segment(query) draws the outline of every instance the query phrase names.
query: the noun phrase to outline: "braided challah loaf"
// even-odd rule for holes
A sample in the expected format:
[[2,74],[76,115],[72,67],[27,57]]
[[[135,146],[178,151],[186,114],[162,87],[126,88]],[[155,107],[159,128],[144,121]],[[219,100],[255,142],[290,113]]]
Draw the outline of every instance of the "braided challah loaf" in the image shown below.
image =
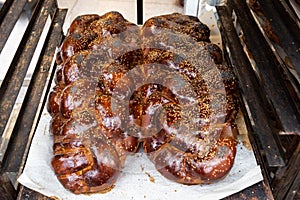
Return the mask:
[[94,15],[79,16],[73,21],[57,55],[56,61],[58,65],[55,80],[56,84],[49,96],[48,110],[52,117],[50,130],[54,138],[52,166],[58,178],[64,187],[77,194],[109,191],[113,187],[128,154],[136,152],[140,143],[159,172],[168,179],[185,184],[193,184],[210,183],[223,177],[229,172],[233,164],[236,151],[232,129],[237,109],[235,93],[236,85],[232,71],[222,64],[222,53],[218,46],[209,42],[210,29],[194,17],[182,15],[177,13],[151,18],[140,28],[124,19],[122,15],[116,12],[110,12],[102,16]]

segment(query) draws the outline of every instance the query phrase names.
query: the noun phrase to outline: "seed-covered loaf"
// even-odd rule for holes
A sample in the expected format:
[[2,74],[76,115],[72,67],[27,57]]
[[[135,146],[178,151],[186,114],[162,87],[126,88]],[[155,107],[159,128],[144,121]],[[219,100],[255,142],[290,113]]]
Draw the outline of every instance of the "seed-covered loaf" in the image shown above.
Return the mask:
[[54,139],[52,166],[59,180],[64,187],[77,194],[84,193],[106,192],[113,188],[128,155],[137,151],[140,144],[159,172],[168,179],[185,184],[195,184],[210,183],[223,177],[229,172],[233,164],[236,151],[233,129],[234,119],[237,111],[236,94],[236,83],[232,70],[223,64],[221,48],[209,41],[210,29],[197,18],[176,13],[154,17],[146,21],[141,28],[126,20],[119,12],[109,12],[102,16],[94,15],[85,15],[77,17],[71,24],[67,35],[60,47],[56,60],[57,66],[54,88],[49,95],[48,110],[52,117],[50,130]]

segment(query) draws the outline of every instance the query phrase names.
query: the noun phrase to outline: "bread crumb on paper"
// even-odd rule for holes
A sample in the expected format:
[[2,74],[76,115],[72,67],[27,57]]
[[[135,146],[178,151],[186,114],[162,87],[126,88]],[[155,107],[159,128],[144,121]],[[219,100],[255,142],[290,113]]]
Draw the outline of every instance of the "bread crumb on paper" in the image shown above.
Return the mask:
[[150,173],[146,172],[145,173],[149,178],[150,181],[154,183],[155,183],[155,181],[154,177],[151,176]]

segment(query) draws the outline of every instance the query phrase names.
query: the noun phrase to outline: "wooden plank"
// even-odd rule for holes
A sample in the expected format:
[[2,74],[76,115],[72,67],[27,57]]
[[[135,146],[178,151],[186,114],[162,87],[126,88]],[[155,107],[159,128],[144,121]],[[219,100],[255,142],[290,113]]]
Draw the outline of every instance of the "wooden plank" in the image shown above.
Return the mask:
[[27,1],[27,0],[9,0],[5,2],[1,10],[0,17],[0,54],[8,38],[16,23],[20,16]]
[[7,200],[14,200],[16,196],[16,193],[8,177],[4,175],[5,176],[0,176],[0,199]]
[[55,199],[55,197],[51,198],[45,196],[40,193],[39,193],[28,188],[27,187],[21,186],[21,188],[17,198],[17,200],[51,200]]
[[7,0],[3,3],[4,2],[1,2],[0,13],[0,27],[4,19],[8,12],[8,11],[14,0]]
[[299,36],[300,32],[299,28],[286,10],[282,5],[280,1],[268,0],[258,0],[259,3],[264,15],[265,19],[270,23],[271,27],[272,34],[279,40],[273,42],[277,42],[277,46],[278,44],[286,54],[287,58],[283,58],[290,66],[294,70],[295,70],[300,78],[300,54],[299,50],[300,44],[300,38]]
[[300,172],[298,171],[299,172],[295,175],[294,173],[295,179],[293,183],[287,192],[287,195],[285,196],[285,200],[289,199],[293,199],[295,200],[300,199],[299,197],[300,189]]
[[287,166],[278,170],[276,174],[275,179],[272,184],[274,188],[274,196],[278,199],[293,199],[296,194],[300,189],[300,143],[298,143],[298,147],[296,148],[292,157],[290,158]]
[[239,81],[240,92],[243,102],[242,106],[243,112],[248,114],[245,117],[249,133],[253,136],[260,150],[260,154],[265,156],[267,161],[266,166],[271,167],[275,167],[284,166],[285,164],[281,155],[281,151],[277,145],[277,141],[274,137],[276,130],[273,124],[272,117],[269,112],[268,107],[268,102],[265,97],[265,92],[263,91],[247,57],[244,52],[233,24],[231,15],[228,12],[227,8],[223,7],[218,7],[218,15],[220,19],[222,37],[225,47],[229,49],[229,57],[231,57],[231,63]]
[[[54,5],[54,0],[50,0],[48,1],[39,1],[39,2],[31,19],[20,44],[16,54],[13,59],[13,60],[3,81],[0,90],[0,139],[0,164],[2,161],[9,141],[11,137],[11,132],[5,132],[5,129],[14,105],[26,74],[36,47],[42,32],[45,24],[48,17],[51,13]],[[37,9],[42,7],[44,9]]]
[[44,107],[46,101],[45,94],[47,94],[49,90],[52,82],[48,80],[49,76],[51,81],[53,77],[55,69],[53,69],[52,62],[55,55],[55,50],[60,44],[62,40],[63,36],[62,27],[67,11],[68,10],[58,10],[56,15],[52,22],[46,41],[48,41],[43,48],[40,59],[35,70],[32,78],[23,104],[15,126],[13,132],[14,137],[11,139],[9,147],[8,147],[6,156],[3,162],[3,171],[7,173],[15,173],[17,177],[23,169],[34,133],[42,112],[42,108]]
[[[275,56],[258,27],[252,16],[246,3],[246,1],[235,0],[231,0],[232,5],[235,12],[237,16],[237,19],[243,31],[245,41],[246,45],[254,59],[258,69],[258,75],[260,79],[260,86],[264,88],[265,93],[270,103],[269,109],[271,109],[275,111],[273,118],[274,122],[282,127],[277,127],[283,132],[287,134],[300,134],[300,116],[299,111],[294,103],[293,99],[286,88],[280,67],[281,67]],[[277,134],[281,133],[277,130]]]
[[[281,77],[283,77],[285,88],[289,93],[295,106],[295,110],[300,111],[300,74],[296,72],[300,70],[300,54],[299,50],[300,42],[299,31],[300,33],[299,27],[289,11],[287,6],[284,1],[274,1],[270,2],[260,1],[264,3],[260,4],[259,1],[256,1],[248,4],[251,11],[251,13],[264,37],[277,59],[280,64]],[[280,131],[280,134],[284,135],[290,133],[288,132]]]

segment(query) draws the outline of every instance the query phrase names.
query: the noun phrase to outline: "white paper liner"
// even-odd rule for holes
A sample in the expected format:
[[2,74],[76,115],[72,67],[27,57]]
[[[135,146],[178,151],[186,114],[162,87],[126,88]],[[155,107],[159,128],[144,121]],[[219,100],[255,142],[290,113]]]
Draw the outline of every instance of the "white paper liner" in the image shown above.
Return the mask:
[[121,173],[115,186],[111,191],[105,194],[81,195],[75,195],[65,189],[60,183],[56,177],[50,163],[52,158],[52,137],[49,132],[49,122],[51,118],[49,114],[44,109],[41,120],[38,126],[34,137],[32,143],[24,171],[18,180],[21,184],[31,189],[39,192],[47,196],[54,196],[57,198],[66,200],[87,199],[99,199],[103,200],[114,199],[121,199],[125,200],[130,199],[162,199],[182,199],[183,195],[187,199],[219,199],[235,193],[244,189],[262,180],[263,178],[260,169],[256,162],[253,152],[244,147],[241,143],[237,145],[237,153],[234,165],[228,176],[224,179],[216,183],[208,185],[198,185],[188,186],[180,184],[167,180],[156,170],[154,166],[143,152],[139,152],[128,157],[125,163],[125,166]]

